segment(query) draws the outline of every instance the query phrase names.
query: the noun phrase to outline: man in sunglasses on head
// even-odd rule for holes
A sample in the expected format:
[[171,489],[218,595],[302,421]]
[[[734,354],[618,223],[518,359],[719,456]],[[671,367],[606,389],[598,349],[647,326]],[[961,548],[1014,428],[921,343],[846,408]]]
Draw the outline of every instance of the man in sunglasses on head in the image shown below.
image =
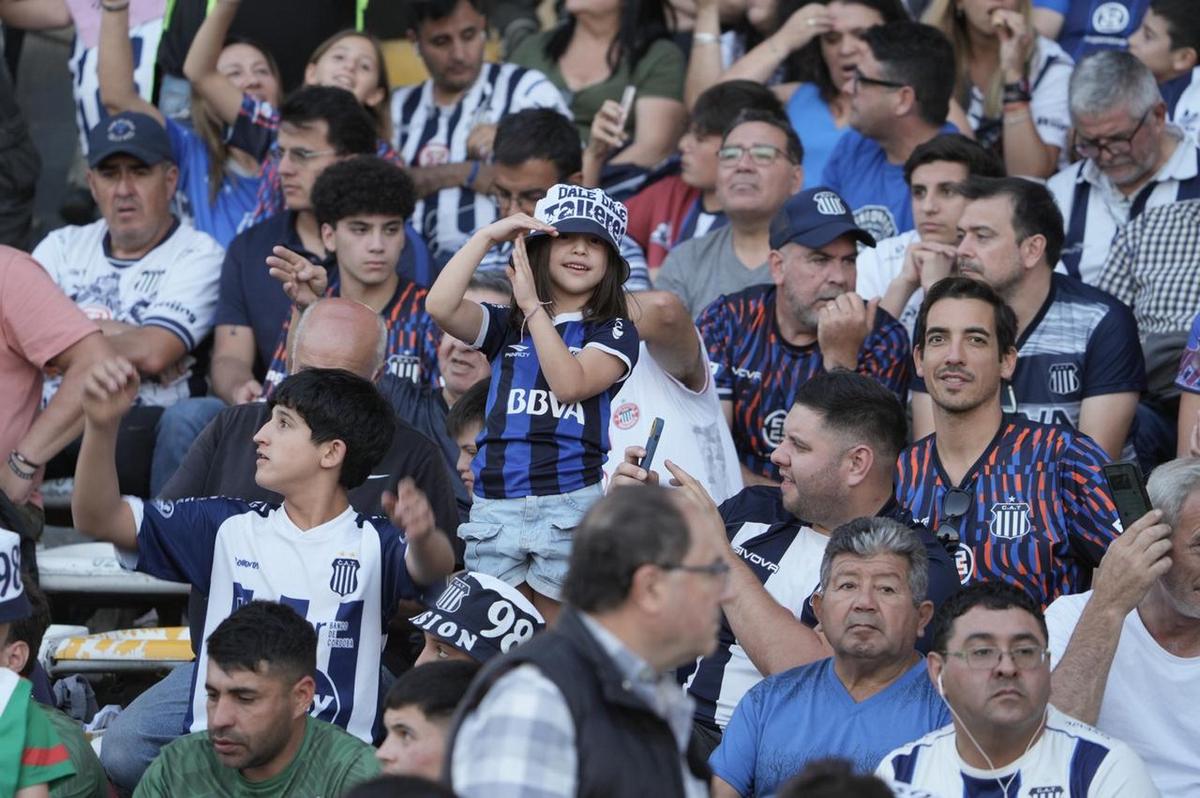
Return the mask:
[[920,794],[1002,797],[1156,798],[1159,794],[1140,758],[1129,746],[1050,706],[1051,677],[1047,644],[1047,624],[1040,608],[1026,593],[999,582],[985,582],[966,589],[942,606],[933,620],[935,647],[926,660],[928,675],[953,717],[953,723],[886,754],[875,773],[889,781],[928,791]]
[[1046,424],[1004,414],[1001,402],[1001,381],[1012,377],[1016,363],[1016,316],[986,282],[958,276],[935,283],[926,295],[916,325],[914,359],[932,403],[934,433],[917,441],[900,454],[896,488],[898,501],[954,547],[962,583],[999,579],[1019,586],[1043,606],[1060,595],[1085,591],[1106,549],[1122,528],[1100,467],[1110,459],[1092,439],[1068,426]]
[[1167,121],[1167,108],[1150,69],[1127,51],[1101,51],[1082,60],[1075,68],[1069,83],[1069,107],[1075,132],[1074,149],[1081,160],[1050,178],[1048,184],[1068,224],[1060,269],[1090,284],[1098,284],[1114,238],[1124,225],[1147,209],[1200,196],[1200,149],[1179,127]]
[[[966,203],[957,224],[958,249],[929,252],[925,258],[942,263],[940,269],[987,283],[1014,312],[1017,323],[1017,362],[1012,375],[1003,387],[1002,409],[1033,420],[1076,428],[1099,443],[1112,460],[1134,457],[1131,427],[1146,377],[1136,323],[1130,309],[1108,293],[1053,271],[1063,239],[1061,218],[1051,194],[1040,184],[1019,178],[971,178],[954,189]],[[932,403],[923,381],[914,380],[912,399],[914,440],[934,432]]]

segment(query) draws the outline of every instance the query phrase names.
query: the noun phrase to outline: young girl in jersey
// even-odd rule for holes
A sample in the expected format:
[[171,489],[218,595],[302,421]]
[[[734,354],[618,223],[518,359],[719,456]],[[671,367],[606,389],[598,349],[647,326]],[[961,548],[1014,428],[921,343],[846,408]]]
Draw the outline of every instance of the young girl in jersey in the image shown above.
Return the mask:
[[[442,271],[426,297],[426,309],[443,330],[481,350],[491,361],[492,373],[485,420],[473,466],[474,501],[469,522],[458,529],[466,544],[466,566],[522,587],[548,621],[556,611],[571,545],[571,532],[601,492],[601,468],[609,450],[608,427],[611,400],[637,360],[638,335],[627,314],[623,285],[629,270],[617,247],[626,227],[627,209],[600,190],[560,184],[553,186],[536,207],[534,217],[517,213],[478,230]],[[470,278],[489,249],[506,241],[515,242],[508,272],[515,293],[510,307],[479,304],[463,298]]]

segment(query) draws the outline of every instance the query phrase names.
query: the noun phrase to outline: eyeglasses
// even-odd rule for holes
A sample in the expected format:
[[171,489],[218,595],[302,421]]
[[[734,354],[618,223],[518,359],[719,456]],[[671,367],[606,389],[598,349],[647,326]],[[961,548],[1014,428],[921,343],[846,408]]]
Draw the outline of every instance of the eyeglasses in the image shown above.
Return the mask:
[[1103,150],[1111,156],[1115,156],[1128,154],[1132,149],[1132,141],[1140,130],[1149,115],[1149,110],[1142,117],[1132,132],[1123,136],[1116,136],[1104,138],[1090,139],[1080,136],[1075,137],[1074,149],[1082,158],[1094,158]]
[[953,553],[960,541],[960,535],[956,524],[968,513],[974,498],[973,494],[963,489],[955,487],[950,489],[943,495],[939,515],[940,522],[936,535],[940,543],[949,551]]
[[717,153],[719,163],[725,165],[733,165],[739,163],[744,155],[748,152],[754,164],[762,166],[772,165],[778,158],[782,157],[793,163],[788,153],[775,146],[766,144],[757,144],[747,147],[736,145],[728,145],[720,148]]
[[1045,647],[1034,644],[1022,644],[1006,651],[998,647],[990,646],[981,646],[960,651],[948,651],[942,652],[944,656],[952,656],[962,659],[971,670],[992,670],[1002,662],[1003,655],[1007,653],[1013,664],[1019,670],[1028,670],[1039,666],[1048,658],[1049,652]]
[[544,198],[549,189],[534,189],[516,193],[512,193],[500,187],[495,187],[489,196],[500,208],[516,206],[521,209],[534,208],[537,202]]
[[659,567],[665,571],[681,571],[717,577],[723,582],[727,581],[731,572],[729,564],[722,559],[718,559],[712,563],[705,565],[692,565],[674,564],[660,565]]
[[320,150],[311,150],[299,147],[287,148],[275,146],[270,151],[270,159],[277,163],[282,162],[284,158],[290,156],[293,162],[300,166],[305,166],[314,159],[322,156],[336,154],[336,149],[331,148]]
[[860,84],[869,85],[873,85],[885,88],[899,89],[909,85],[907,84],[868,77],[859,70],[855,69],[852,79],[852,88],[856,90]]

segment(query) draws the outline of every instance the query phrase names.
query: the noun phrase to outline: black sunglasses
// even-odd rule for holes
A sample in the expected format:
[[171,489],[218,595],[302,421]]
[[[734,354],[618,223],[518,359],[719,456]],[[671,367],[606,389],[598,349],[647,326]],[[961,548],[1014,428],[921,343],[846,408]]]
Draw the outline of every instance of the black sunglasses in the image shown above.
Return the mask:
[[959,521],[966,515],[970,508],[974,497],[972,493],[960,488],[954,487],[949,490],[943,495],[939,515],[939,524],[936,534],[937,539],[949,552],[953,553],[959,544],[961,538],[958,528]]

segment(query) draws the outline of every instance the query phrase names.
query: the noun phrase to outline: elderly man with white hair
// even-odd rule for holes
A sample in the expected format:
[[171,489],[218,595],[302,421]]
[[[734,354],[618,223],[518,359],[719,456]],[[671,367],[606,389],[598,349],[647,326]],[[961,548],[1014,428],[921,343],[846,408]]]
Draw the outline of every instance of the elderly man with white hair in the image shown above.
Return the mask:
[[1200,770],[1195,745],[1200,736],[1200,715],[1194,709],[1200,701],[1200,457],[1176,459],[1155,469],[1146,486],[1154,508],[1109,546],[1090,592],[1058,598],[1046,611],[1051,657],[1054,662],[1051,701],[1060,710],[1126,741],[1144,760],[1157,787],[1165,797],[1195,796],[1200,788]]
[[1075,132],[1074,149],[1080,160],[1050,178],[1048,184],[1066,220],[1066,238],[1059,268],[1089,284],[1098,284],[1113,238],[1125,224],[1150,208],[1200,196],[1200,149],[1179,127],[1167,121],[1167,108],[1151,70],[1127,51],[1104,51],[1089,55],[1076,66],[1069,83],[1069,107]]

